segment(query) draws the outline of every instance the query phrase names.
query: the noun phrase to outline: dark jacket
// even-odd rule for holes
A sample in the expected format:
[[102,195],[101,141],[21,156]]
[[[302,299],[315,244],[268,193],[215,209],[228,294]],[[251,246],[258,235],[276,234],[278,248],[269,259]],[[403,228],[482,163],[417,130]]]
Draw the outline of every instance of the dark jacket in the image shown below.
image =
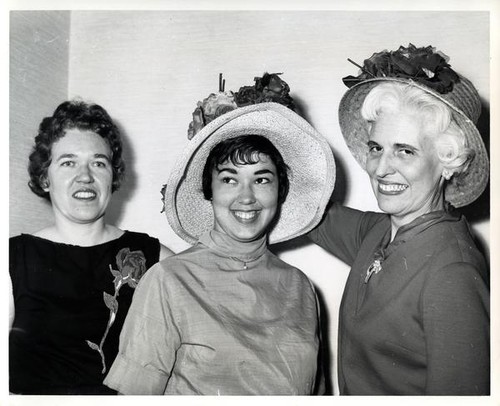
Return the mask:
[[[401,228],[390,245],[390,217],[384,214],[358,211],[337,205],[333,205],[320,225],[308,235],[312,240],[351,266],[340,309],[339,330],[339,384],[341,395],[480,395],[489,393],[489,289],[487,267],[483,257],[474,244],[466,220],[461,215],[442,212],[430,213]],[[365,284],[367,270],[376,258],[381,258],[381,272],[372,274]]]

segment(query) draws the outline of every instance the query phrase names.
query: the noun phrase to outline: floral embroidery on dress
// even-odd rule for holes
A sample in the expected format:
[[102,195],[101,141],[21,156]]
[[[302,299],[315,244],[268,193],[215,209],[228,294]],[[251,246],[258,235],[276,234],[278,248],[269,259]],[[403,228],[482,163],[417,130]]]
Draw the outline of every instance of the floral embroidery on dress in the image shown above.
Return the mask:
[[135,289],[140,279],[146,271],[146,259],[142,251],[132,251],[128,248],[122,248],[116,256],[116,262],[118,270],[113,269],[112,264],[109,265],[110,271],[114,277],[114,294],[112,295],[103,291],[104,302],[110,311],[107,327],[99,345],[88,340],[86,341],[90,348],[98,352],[101,357],[103,367],[102,374],[106,373],[106,368],[105,357],[103,351],[103,346],[108,333],[115,320],[118,309],[118,297],[120,288],[126,284]]

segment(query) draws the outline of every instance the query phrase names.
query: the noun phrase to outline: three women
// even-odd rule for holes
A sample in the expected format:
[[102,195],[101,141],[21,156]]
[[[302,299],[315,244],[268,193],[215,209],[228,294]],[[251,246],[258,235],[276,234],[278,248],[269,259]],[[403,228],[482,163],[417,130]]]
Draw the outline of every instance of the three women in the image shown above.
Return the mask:
[[[430,49],[410,47],[377,54],[365,62],[361,76],[347,79],[351,87],[340,103],[339,117],[342,133],[353,155],[367,172],[382,213],[365,213],[333,204],[321,224],[308,234],[311,239],[352,266],[342,302],[339,332],[339,374],[341,394],[487,394],[489,390],[489,295],[487,267],[470,234],[466,220],[452,208],[469,204],[483,192],[488,176],[488,160],[482,140],[474,124],[480,113],[480,100],[470,81],[454,72],[442,57]],[[172,228],[197,246],[159,265],[143,279],[123,335],[122,352],[106,382],[125,393],[250,393],[261,385],[265,393],[313,393],[313,352],[317,350],[317,318],[314,293],[307,280],[297,270],[252,273],[265,288],[241,278],[228,282],[228,275],[239,275],[262,256],[277,269],[289,269],[270,255],[264,245],[266,233],[270,237],[288,221],[282,216],[303,217],[309,210],[286,210],[275,190],[261,198],[249,188],[235,207],[226,188],[245,183],[267,188],[278,175],[279,161],[275,154],[254,145],[254,140],[243,140],[253,146],[240,156],[240,148],[220,142],[222,148],[233,148],[235,155],[219,155],[204,177],[202,171],[210,150],[205,148],[192,182],[169,181],[167,212]],[[251,320],[253,326],[268,322],[256,319],[264,314],[275,320],[290,320],[292,324],[282,328],[304,344],[305,370],[298,371],[297,351],[286,352],[274,341],[257,329],[245,330],[243,320]],[[284,301],[283,292],[268,290],[271,277],[295,276],[283,281],[307,307],[293,308],[300,320],[278,318],[272,296]],[[257,343],[258,351],[244,359],[256,368],[242,369],[230,361],[232,353],[248,354],[248,342]],[[292,360],[298,381],[286,380],[281,361]],[[230,123],[222,120],[220,134],[232,138]],[[177,199],[186,195],[187,210],[177,211]],[[269,343],[287,356],[280,360],[268,350]],[[214,204],[207,206],[203,197],[196,198],[202,189]],[[191,155],[204,143],[194,138]],[[295,329],[300,325],[307,327],[307,339]],[[285,238],[291,238],[309,230],[306,226]],[[259,299],[254,307],[243,292]],[[132,369],[129,358],[139,361],[139,369]],[[92,190],[79,190],[80,197],[90,196]],[[271,370],[281,371],[270,379],[266,372]],[[136,376],[150,376],[149,385]],[[263,348],[262,364],[256,363]],[[247,211],[243,202],[255,205]],[[245,386],[250,376],[255,385]],[[149,306],[150,300],[163,307]],[[278,150],[281,141],[272,140]],[[227,332],[227,325],[239,327]],[[235,272],[235,263],[244,267]],[[230,297],[232,303],[220,303]],[[276,124],[268,120],[269,129]],[[145,375],[129,373],[139,370]],[[187,168],[190,156],[183,163]]]

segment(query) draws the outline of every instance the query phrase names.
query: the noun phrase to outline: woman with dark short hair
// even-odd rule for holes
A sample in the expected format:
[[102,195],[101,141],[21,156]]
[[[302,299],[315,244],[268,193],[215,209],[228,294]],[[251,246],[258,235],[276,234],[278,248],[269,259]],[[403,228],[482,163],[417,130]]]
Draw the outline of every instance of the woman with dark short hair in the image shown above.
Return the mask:
[[173,230],[193,247],[154,266],[140,283],[120,338],[120,352],[104,383],[124,394],[195,395],[303,395],[322,394],[324,390],[323,377],[319,363],[320,336],[316,294],[312,284],[302,272],[279,259],[268,250],[268,242],[284,241],[307,232],[319,222],[335,181],[326,174],[334,172],[333,155],[326,141],[304,120],[291,110],[277,103],[263,103],[226,110],[193,136],[183,155],[174,167],[166,185],[164,202],[168,220]]
[[34,193],[50,202],[54,215],[54,224],[33,234],[22,234],[10,239],[9,267],[13,293],[12,297],[13,315],[9,341],[9,384],[11,393],[36,395],[45,394],[115,394],[101,382],[117,354],[119,334],[136,285],[146,270],[160,259],[172,253],[147,234],[125,231],[105,222],[104,216],[113,193],[119,189],[125,169],[120,132],[106,111],[99,105],[76,100],[65,102],[58,106],[53,115],[42,120],[29,163],[30,187]]

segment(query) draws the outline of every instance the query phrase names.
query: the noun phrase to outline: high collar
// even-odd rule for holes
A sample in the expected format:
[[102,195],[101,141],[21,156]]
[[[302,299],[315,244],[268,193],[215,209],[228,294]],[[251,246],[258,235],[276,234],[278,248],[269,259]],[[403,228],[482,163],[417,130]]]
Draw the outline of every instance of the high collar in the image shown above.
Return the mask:
[[411,239],[415,236],[421,233],[430,227],[438,223],[445,222],[455,222],[461,220],[461,215],[451,207],[446,207],[445,210],[434,211],[423,215],[415,219],[411,222],[399,228],[393,241],[390,241],[390,228],[387,232],[382,241],[380,246],[375,255],[376,258],[387,258],[400,245]]
[[398,232],[396,234],[395,239],[406,239],[406,240],[430,227],[435,224],[447,221],[457,221],[461,219],[461,214],[452,209],[446,209],[428,213],[420,216],[409,223],[399,228]]
[[226,234],[212,229],[211,231],[207,232],[200,237],[199,241],[213,250],[225,257],[236,259],[242,262],[248,262],[253,261],[261,257],[267,250],[267,235],[264,236],[254,241],[248,242],[240,242],[235,240]]

